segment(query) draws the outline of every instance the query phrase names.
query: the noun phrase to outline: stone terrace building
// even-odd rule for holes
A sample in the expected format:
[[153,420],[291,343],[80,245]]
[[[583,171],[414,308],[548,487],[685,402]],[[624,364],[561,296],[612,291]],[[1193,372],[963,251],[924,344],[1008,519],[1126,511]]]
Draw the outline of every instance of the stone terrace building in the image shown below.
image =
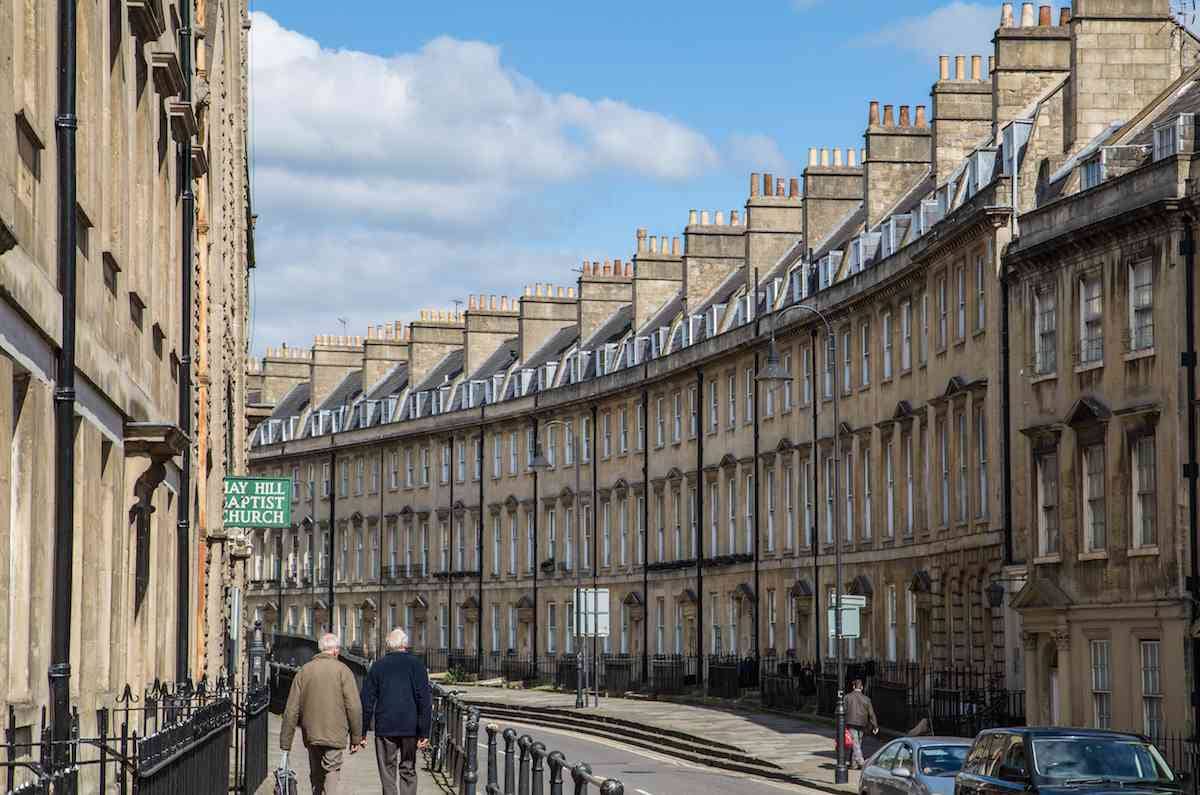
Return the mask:
[[[418,321],[373,328],[366,339],[321,337],[309,351],[271,350],[254,372],[262,403],[275,407],[251,440],[254,471],[290,475],[298,485],[297,526],[280,536],[256,535],[251,603],[268,625],[304,634],[332,625],[368,654],[378,650],[381,626],[408,626],[416,646],[503,657],[507,652],[556,656],[573,649],[572,588],[577,574],[612,591],[610,654],[832,657],[823,617],[834,587],[834,539],[842,544],[846,591],[867,599],[862,637],[847,644],[850,657],[996,670],[1026,695],[1028,716],[1161,732],[1186,728],[1188,581],[1182,568],[1195,549],[1184,523],[1186,498],[1166,474],[1180,472],[1184,383],[1157,371],[1184,350],[1178,322],[1146,331],[1168,295],[1189,296],[1179,277],[1194,121],[1190,114],[1196,40],[1173,21],[1166,0],[1076,0],[1070,9],[1001,6],[992,56],[943,57],[927,106],[869,103],[863,148],[812,150],[802,181],[754,174],[744,207],[728,213],[691,212],[681,240],[638,231],[632,261],[590,262],[569,288],[534,285],[516,300],[472,296],[463,315],[426,311]],[[790,382],[771,387],[757,381],[773,330]],[[1136,544],[1115,528],[1127,509],[1139,517]],[[1077,546],[1086,507],[1093,546]],[[1085,293],[1085,310],[1058,313]]]
[[[180,499],[191,500],[189,574],[182,584],[192,616],[187,671],[214,675],[224,666],[225,590],[238,582],[232,551],[221,532],[221,483],[225,472],[245,471],[247,442],[244,426],[247,285],[250,243],[246,148],[247,10],[239,0],[194,0],[191,11],[194,73],[187,103],[180,51],[180,2],[78,3],[78,234],[76,499],[71,698],[82,716],[84,736],[93,736],[95,707],[112,704],[127,683],[137,690],[158,679],[175,680],[178,592],[176,528]],[[8,56],[0,65],[0,337],[0,526],[4,540],[0,576],[0,626],[7,648],[0,669],[0,704],[16,707],[19,731],[36,723],[47,700],[54,527],[54,389],[63,320],[57,257],[56,60],[59,46],[56,2],[25,2],[0,5],[0,30]],[[191,161],[196,204],[192,307],[182,307],[183,156]],[[183,357],[192,358],[193,402],[190,440],[181,432],[180,375]],[[195,467],[190,495],[181,495],[181,452],[189,442]],[[191,323],[193,350],[181,347],[183,323]]]

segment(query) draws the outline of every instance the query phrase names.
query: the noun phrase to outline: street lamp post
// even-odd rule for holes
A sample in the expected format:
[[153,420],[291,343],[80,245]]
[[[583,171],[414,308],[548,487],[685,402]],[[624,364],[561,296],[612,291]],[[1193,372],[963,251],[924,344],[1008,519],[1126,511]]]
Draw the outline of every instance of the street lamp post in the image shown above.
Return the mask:
[[[844,740],[845,730],[845,677],[842,636],[842,606],[843,576],[841,551],[841,539],[838,528],[840,440],[839,389],[836,374],[836,341],[833,328],[827,316],[821,310],[806,304],[795,304],[773,314],[766,366],[757,381],[772,384],[790,381],[792,375],[782,366],[775,340],[775,331],[779,318],[793,310],[804,310],[817,316],[825,326],[828,340],[826,364],[832,380],[833,424],[833,463],[831,521],[834,529],[835,581],[834,617],[835,661],[837,672],[837,694],[835,710],[835,723],[837,755],[835,770],[835,784],[848,783],[848,772]],[[813,443],[814,459],[817,440],[814,435]],[[814,547],[818,541],[814,532]]]
[[[574,620],[574,642],[576,657],[576,708],[585,708],[583,683],[584,659],[581,627],[582,607],[580,601],[582,587],[581,566],[577,565],[578,561],[569,561],[575,573],[575,595],[573,600]],[[560,419],[553,419],[543,425],[544,429],[560,426],[570,430],[572,438],[571,445],[575,476],[575,520],[571,531],[574,538],[572,555],[578,555],[581,548],[580,527],[582,523],[582,514],[580,507],[581,465],[579,443],[579,435],[575,430],[574,424]],[[532,467],[536,470],[550,469],[550,465],[544,454],[539,436],[535,441],[535,454]]]

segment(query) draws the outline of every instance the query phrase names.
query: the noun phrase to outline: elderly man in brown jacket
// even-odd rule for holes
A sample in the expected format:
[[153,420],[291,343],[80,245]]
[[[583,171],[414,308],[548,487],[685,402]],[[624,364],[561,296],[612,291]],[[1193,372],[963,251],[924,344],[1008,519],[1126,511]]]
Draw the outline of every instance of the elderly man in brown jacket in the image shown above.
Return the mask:
[[338,660],[340,642],[338,636],[329,633],[319,639],[319,654],[301,668],[293,680],[283,717],[279,746],[286,756],[291,747],[295,731],[299,725],[309,756],[310,779],[314,795],[337,795],[344,750],[349,743],[350,752],[354,753],[363,739],[361,703],[354,677],[349,668]]

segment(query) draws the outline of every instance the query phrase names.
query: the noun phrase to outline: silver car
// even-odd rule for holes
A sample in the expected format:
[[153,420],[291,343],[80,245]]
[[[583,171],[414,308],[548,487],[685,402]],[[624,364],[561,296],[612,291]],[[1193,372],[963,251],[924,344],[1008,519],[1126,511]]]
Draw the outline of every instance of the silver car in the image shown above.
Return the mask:
[[962,766],[972,742],[971,739],[952,737],[904,737],[887,744],[867,760],[859,784],[859,795],[953,795],[956,774]]

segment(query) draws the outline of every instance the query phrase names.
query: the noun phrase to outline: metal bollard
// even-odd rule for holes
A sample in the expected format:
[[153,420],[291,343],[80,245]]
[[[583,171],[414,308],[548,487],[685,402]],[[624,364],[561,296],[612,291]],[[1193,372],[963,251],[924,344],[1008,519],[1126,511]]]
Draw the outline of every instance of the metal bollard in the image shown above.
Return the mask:
[[574,795],[586,795],[591,769],[586,763],[580,762],[571,768],[571,774],[574,785]]
[[566,763],[565,756],[559,751],[552,751],[548,757],[548,761],[550,772],[550,795],[563,795],[563,769]]
[[518,738],[518,746],[520,750],[518,782],[517,795],[530,795],[530,748],[534,741],[530,735],[526,734]]
[[489,789],[497,786],[498,782],[497,736],[500,727],[495,723],[489,723],[486,727],[486,731],[488,735],[487,746],[488,753],[487,768],[487,786]]
[[517,732],[511,728],[505,728],[502,734],[505,744],[505,767],[503,791],[504,795],[516,795],[516,752]]
[[544,795],[544,763],[546,756],[546,748],[544,744],[540,742],[535,742],[531,748],[532,755],[533,759],[532,764],[532,781],[533,783],[531,795]]
[[463,795],[476,795],[476,789],[478,781],[478,755],[479,711],[475,708],[471,708],[467,721],[465,738],[466,748],[465,770],[463,776]]

